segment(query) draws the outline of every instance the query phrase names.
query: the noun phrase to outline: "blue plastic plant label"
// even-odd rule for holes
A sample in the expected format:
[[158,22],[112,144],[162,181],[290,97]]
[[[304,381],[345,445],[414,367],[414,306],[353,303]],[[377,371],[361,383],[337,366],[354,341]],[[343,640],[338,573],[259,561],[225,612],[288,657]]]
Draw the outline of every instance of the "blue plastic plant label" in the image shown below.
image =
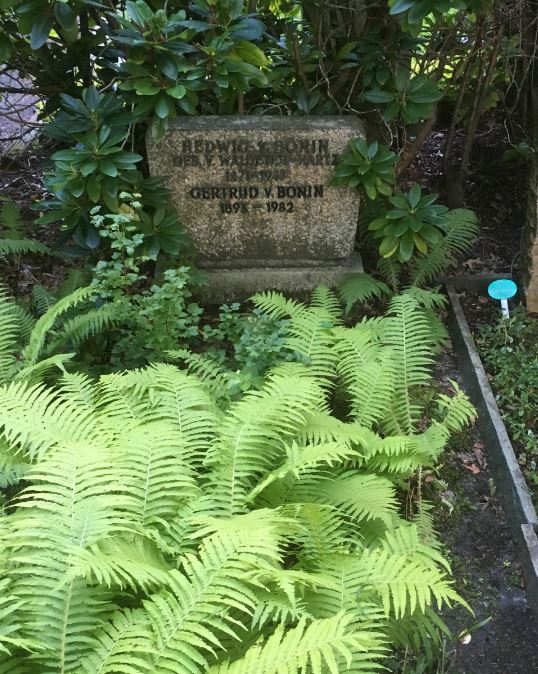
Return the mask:
[[507,279],[501,279],[493,282],[489,285],[488,290],[490,297],[496,300],[500,300],[503,317],[508,318],[509,314],[508,299],[512,298],[516,294],[518,289],[517,285],[514,281]]
[[492,282],[489,286],[488,289],[489,296],[496,300],[511,299],[517,292],[517,285],[514,281],[507,279],[503,279]]

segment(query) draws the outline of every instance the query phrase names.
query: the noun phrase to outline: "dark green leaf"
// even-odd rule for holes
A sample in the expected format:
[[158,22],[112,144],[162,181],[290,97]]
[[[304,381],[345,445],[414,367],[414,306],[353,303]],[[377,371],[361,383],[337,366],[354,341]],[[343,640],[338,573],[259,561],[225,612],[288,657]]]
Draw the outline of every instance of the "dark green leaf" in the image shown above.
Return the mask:
[[33,50],[37,50],[45,44],[47,40],[53,25],[52,19],[47,15],[41,17],[33,24],[30,36],[30,45]]
[[237,40],[244,40],[251,41],[259,39],[265,33],[265,25],[257,19],[251,18],[244,18],[230,28],[234,39]]
[[116,177],[118,173],[118,169],[115,163],[109,160],[102,160],[99,165],[100,172],[104,174],[111,177]]
[[67,3],[61,2],[56,2],[54,6],[54,13],[57,20],[62,29],[69,31],[77,28],[77,15]]

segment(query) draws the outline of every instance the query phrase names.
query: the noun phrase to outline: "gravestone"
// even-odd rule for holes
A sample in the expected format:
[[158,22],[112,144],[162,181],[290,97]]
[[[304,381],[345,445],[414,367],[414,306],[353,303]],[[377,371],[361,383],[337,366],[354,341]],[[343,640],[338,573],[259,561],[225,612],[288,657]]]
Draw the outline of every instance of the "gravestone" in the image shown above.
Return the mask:
[[321,283],[333,286],[348,274],[362,269],[359,256],[353,255],[359,203],[356,190],[330,186],[335,165],[351,139],[364,135],[362,123],[354,117],[304,117],[213,116],[174,119],[163,139],[156,143],[148,137],[148,156],[152,175],[167,176],[173,199],[181,220],[192,239],[197,253],[197,264],[209,272],[209,297],[218,301],[245,296],[262,289],[301,291],[310,289]]

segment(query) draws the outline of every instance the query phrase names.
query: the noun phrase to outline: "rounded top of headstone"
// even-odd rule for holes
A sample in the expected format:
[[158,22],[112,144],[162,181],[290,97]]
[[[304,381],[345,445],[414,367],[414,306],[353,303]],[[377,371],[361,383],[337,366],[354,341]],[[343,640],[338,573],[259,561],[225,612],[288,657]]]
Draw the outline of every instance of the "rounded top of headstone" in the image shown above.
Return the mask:
[[489,285],[488,290],[490,297],[497,300],[510,299],[516,294],[518,289],[517,285],[514,281],[507,279],[502,279],[493,282]]

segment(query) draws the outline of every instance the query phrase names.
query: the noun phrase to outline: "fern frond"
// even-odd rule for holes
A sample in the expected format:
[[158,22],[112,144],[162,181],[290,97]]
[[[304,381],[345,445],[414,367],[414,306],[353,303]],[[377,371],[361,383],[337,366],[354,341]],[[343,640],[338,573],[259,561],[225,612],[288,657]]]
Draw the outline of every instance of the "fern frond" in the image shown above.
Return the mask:
[[76,405],[60,399],[55,391],[40,385],[29,386],[23,382],[17,382],[7,386],[0,387],[0,428],[10,445],[22,449],[32,459],[43,454],[52,447],[62,442],[85,442],[89,445],[95,443],[99,445],[101,441],[106,442],[107,438],[102,428],[90,410],[82,410]]
[[19,340],[20,344],[24,344],[28,341],[36,320],[27,306],[19,304],[15,304],[15,310],[18,316],[20,325],[20,333]]
[[5,653],[9,655],[15,650],[24,649],[30,650],[33,646],[20,637],[20,632],[21,626],[17,621],[17,614],[23,605],[23,602],[16,597],[10,594],[10,579],[0,579],[0,653]]
[[[140,673],[153,671],[153,665],[148,656],[152,654],[153,650],[152,636],[149,623],[140,611],[126,609],[115,613],[110,620],[95,634],[95,646],[81,662],[80,674],[115,674],[119,672],[135,671]],[[134,645],[139,655],[135,652]]]
[[[300,525],[299,531],[294,537],[301,546],[300,559],[303,568],[309,568],[326,555],[328,550],[334,553],[345,552],[353,547],[355,540],[353,534],[355,528],[351,522],[351,518],[347,518],[343,512],[336,506],[313,503],[305,503],[298,505],[289,505],[290,510],[294,512],[295,517]],[[340,608],[332,612],[337,613]]]
[[377,264],[377,268],[382,277],[384,277],[391,290],[395,293],[400,289],[402,273],[402,265],[393,259],[380,257]]
[[106,407],[102,411],[111,418],[127,415],[132,417],[137,427],[136,419],[149,423],[156,419],[167,421],[169,435],[181,450],[185,457],[205,456],[214,437],[217,411],[214,403],[203,385],[194,377],[172,365],[163,363],[153,365],[141,370],[132,371],[122,375],[106,376],[101,379],[102,385],[106,387],[108,395]]
[[3,201],[0,211],[0,226],[4,231],[2,232],[3,238],[10,239],[23,239],[26,233],[26,228],[22,220],[21,211],[15,202],[11,200]]
[[444,427],[453,432],[459,432],[475,420],[476,415],[476,411],[465,392],[461,390],[456,382],[450,381],[455,391],[455,396],[447,396],[444,394],[439,394],[437,400],[442,413]]
[[295,300],[285,298],[282,294],[277,292],[268,291],[256,294],[249,299],[256,307],[273,319],[279,319],[287,317],[297,317],[307,308],[304,304]]
[[62,298],[72,294],[76,289],[89,285],[92,279],[91,271],[86,268],[75,268],[69,269],[58,289],[58,297]]
[[337,355],[334,349],[334,336],[332,330],[336,322],[325,309],[315,308],[308,309],[295,315],[286,327],[286,336],[284,340],[284,346],[296,354],[323,386],[328,387],[333,385],[336,372]]
[[22,255],[30,253],[50,254],[50,249],[45,245],[35,240],[23,238],[24,239],[0,239],[0,255]]
[[[339,671],[350,671],[354,652],[370,653],[373,649],[373,644],[378,645],[377,639],[369,635],[368,631],[354,631],[351,625],[353,616],[343,613],[326,619],[316,620],[309,623],[303,618],[296,627],[286,631],[281,625],[264,643],[253,646],[242,659],[231,662],[227,661],[208,670],[208,674],[299,674],[308,668],[317,673],[327,670],[335,674]],[[375,659],[371,658],[371,669],[375,669]],[[342,662],[339,668],[338,661]]]
[[319,285],[312,293],[310,306],[315,309],[321,309],[331,316],[335,322],[340,322],[342,315],[342,310],[339,299],[335,293],[325,285]]
[[45,353],[52,354],[66,347],[70,349],[76,349],[86,340],[91,336],[104,332],[117,322],[117,310],[113,303],[110,303],[98,308],[82,313],[78,314],[72,318],[65,321],[45,349]]
[[7,537],[7,546],[14,551],[11,557],[14,594],[25,602],[20,614],[27,630],[39,640],[45,650],[38,657],[48,671],[66,672],[73,669],[93,644],[92,634],[113,608],[112,595],[106,588],[90,586],[77,572],[85,551],[113,534],[129,532],[129,521],[122,513],[129,499],[117,493],[116,471],[106,456],[106,450],[71,443],[53,451],[42,461],[31,468],[26,477],[30,484],[16,500],[21,512]]
[[321,490],[321,497],[340,508],[349,516],[359,520],[379,519],[388,524],[396,513],[398,505],[393,484],[385,478],[370,474],[362,474],[354,472],[349,472],[339,476]]
[[149,591],[159,589],[168,585],[170,578],[170,569],[156,549],[147,539],[137,538],[130,540],[117,537],[93,545],[78,552],[76,562],[66,575],[66,580],[70,581],[79,577],[83,577],[97,583],[108,587],[115,586],[122,590],[128,588],[135,590]]
[[188,373],[195,374],[202,381],[210,393],[214,395],[220,400],[224,400],[228,398],[228,372],[223,369],[218,363],[207,355],[191,352],[186,349],[169,351],[166,353],[171,359],[183,361],[187,366]]
[[8,381],[12,375],[16,362],[15,354],[21,327],[19,316],[15,303],[9,298],[3,287],[0,286],[0,383]]
[[448,303],[448,299],[446,295],[435,290],[431,289],[426,289],[415,286],[411,286],[404,289],[401,294],[412,297],[416,302],[418,306],[431,311],[445,309]]
[[445,214],[445,236],[437,243],[430,246],[426,255],[418,255],[411,267],[411,283],[416,286],[423,286],[434,281],[455,262],[458,256],[463,254],[469,250],[478,232],[478,222],[475,212],[465,209],[455,209]]
[[396,618],[403,618],[406,614],[413,615],[417,609],[424,613],[427,607],[436,602],[439,609],[445,604],[450,606],[452,602],[465,603],[454,590],[451,583],[446,578],[435,566],[408,559],[407,554],[393,554],[385,550],[364,550],[361,556],[362,578],[364,589],[379,597],[386,616],[392,615]]
[[79,408],[84,408],[96,413],[98,400],[98,391],[95,382],[88,376],[82,373],[72,373],[64,372],[58,384],[58,391],[61,398],[66,401],[79,406]]
[[355,304],[378,298],[385,296],[389,297],[391,294],[389,287],[383,282],[378,280],[366,273],[361,273],[352,275],[345,280],[339,288],[339,292],[341,299],[345,306],[345,314],[348,315]]
[[194,468],[189,447],[182,443],[181,438],[172,424],[160,421],[156,421],[136,427],[121,435],[114,449],[116,456],[115,463],[121,477],[122,488],[129,494],[131,501],[129,508],[131,518],[139,530],[156,539],[166,538],[170,523],[174,520],[184,502],[195,497],[197,493]]
[[240,616],[246,616],[252,613],[256,604],[256,597],[252,584],[248,582],[252,553],[256,554],[257,547],[261,542],[254,531],[249,543],[248,535],[234,536],[219,535],[206,539],[199,556],[189,555],[183,557],[181,561],[183,572],[171,571],[171,591],[161,593],[144,602],[144,613],[153,628],[155,640],[152,672],[162,674],[196,674],[206,671],[208,665],[207,656],[221,648],[220,638],[224,635],[235,636],[240,628],[237,618],[228,617],[231,611]]
[[335,330],[336,348],[339,358],[337,368],[338,375],[342,380],[347,394],[350,400],[350,413],[353,419],[359,424],[366,427],[371,427],[385,415],[393,396],[393,384],[395,369],[391,352],[387,349],[382,349],[379,344],[373,341],[369,323],[364,323],[350,329],[340,328]]
[[419,613],[415,615],[407,616],[405,620],[392,619],[387,622],[386,631],[391,642],[398,647],[410,649],[415,652],[423,654],[430,661],[436,661],[442,657],[443,645],[443,637],[452,640],[454,636],[446,624],[429,606],[424,613]]
[[319,410],[323,402],[323,393],[313,377],[280,375],[272,373],[262,390],[249,392],[241,401],[231,406],[221,426],[219,440],[209,459],[214,466],[214,488],[224,500],[223,506],[230,514],[241,512],[247,495],[256,483],[258,477],[269,471],[285,457],[286,445],[306,424],[306,415]]
[[81,302],[87,299],[93,294],[94,290],[90,287],[85,287],[77,290],[70,295],[60,300],[54,305],[42,316],[38,320],[30,336],[29,341],[22,354],[26,364],[31,366],[35,364],[43,347],[48,331],[53,327],[58,317]]
[[360,444],[362,436],[360,428],[354,424],[347,424],[333,416],[326,409],[321,409],[311,414],[307,415],[307,421],[304,427],[298,433],[296,437],[296,442],[304,444],[317,444],[327,442],[337,442],[350,445],[353,443]]
[[372,362],[355,371],[355,381],[350,385],[348,390],[350,398],[350,413],[355,422],[364,427],[370,428],[382,420],[393,399],[394,391],[393,385],[395,369],[394,359],[391,352],[384,352],[377,362]]
[[443,567],[450,573],[450,566],[448,562],[438,550],[430,545],[424,544],[419,538],[419,530],[415,523],[398,527],[391,531],[387,531],[381,541],[381,545],[384,550],[393,554],[401,555],[405,555],[409,560],[418,562],[427,567],[434,569],[438,567]]
[[47,312],[57,301],[55,297],[41,284],[36,284],[32,287],[31,296],[31,303],[33,312],[37,315],[40,316]]
[[419,419],[420,409],[412,400],[411,391],[412,387],[423,384],[431,378],[431,368],[433,364],[433,345],[429,328],[429,323],[413,298],[405,294],[400,294],[391,300],[388,318],[384,320],[383,342],[393,350],[395,367],[393,410],[398,422],[404,433],[410,433]]
[[357,456],[357,452],[344,444],[333,442],[314,445],[299,446],[294,441],[286,450],[287,459],[284,463],[266,475],[263,480],[246,496],[247,502],[255,499],[258,494],[276,480],[284,478],[289,474],[299,477],[302,472],[324,465],[334,466]]
[[65,364],[74,358],[77,354],[71,353],[66,354],[58,354],[42,360],[33,365],[21,368],[13,378],[13,382],[24,381],[31,385],[41,382],[46,374],[51,370],[59,369],[60,371],[65,372]]

